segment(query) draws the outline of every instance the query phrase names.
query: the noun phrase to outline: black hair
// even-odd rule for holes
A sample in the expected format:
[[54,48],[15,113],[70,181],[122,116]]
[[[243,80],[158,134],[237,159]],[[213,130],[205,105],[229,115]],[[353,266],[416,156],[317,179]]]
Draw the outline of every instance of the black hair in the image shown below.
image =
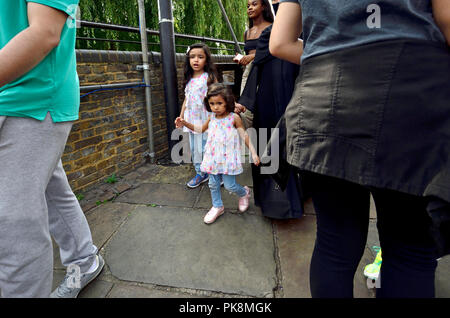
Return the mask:
[[209,100],[211,97],[218,96],[220,95],[224,100],[226,103],[226,111],[230,113],[234,112],[235,106],[235,99],[233,94],[230,88],[226,85],[222,83],[215,83],[211,85],[210,85],[208,89],[207,94],[204,100],[204,103],[205,107],[208,112],[212,112],[211,108],[209,104]]
[[[273,23],[274,22],[274,18],[271,5],[269,1],[267,0],[258,0],[256,1],[260,1],[263,6],[264,6],[263,15],[264,20],[268,22]],[[253,27],[253,20],[249,18],[249,29]]]
[[204,67],[204,71],[208,73],[208,86],[217,81],[220,81],[220,77],[217,71],[217,68],[212,60],[212,56],[209,48],[206,44],[202,43],[197,43],[190,46],[187,51],[185,59],[184,74],[184,88],[189,82],[193,78],[194,71],[190,64],[189,52],[193,49],[198,48],[203,49],[206,56],[206,62]]

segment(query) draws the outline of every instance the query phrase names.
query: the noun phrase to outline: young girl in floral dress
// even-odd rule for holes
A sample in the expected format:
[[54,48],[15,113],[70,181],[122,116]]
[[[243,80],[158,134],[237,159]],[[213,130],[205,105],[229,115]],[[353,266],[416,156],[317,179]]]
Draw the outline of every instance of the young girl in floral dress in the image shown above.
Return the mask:
[[204,132],[208,129],[208,138],[205,148],[205,152],[201,167],[201,171],[209,174],[209,186],[212,198],[212,207],[208,213],[204,216],[204,222],[208,224],[213,223],[218,217],[224,213],[224,208],[221,196],[221,182],[223,181],[224,185],[227,190],[236,194],[240,197],[239,202],[239,212],[245,212],[249,207],[250,189],[246,186],[244,187],[236,183],[236,175],[241,174],[243,170],[240,158],[241,155],[239,137],[244,140],[251,153],[254,164],[259,166],[260,160],[255,149],[251,143],[248,135],[245,131],[240,116],[233,112],[235,106],[234,97],[228,88],[223,84],[218,83],[210,86],[205,101],[205,106],[207,110],[213,113],[207,121],[201,126],[190,123],[181,117],[176,118],[176,123],[177,127],[185,126],[192,130]]

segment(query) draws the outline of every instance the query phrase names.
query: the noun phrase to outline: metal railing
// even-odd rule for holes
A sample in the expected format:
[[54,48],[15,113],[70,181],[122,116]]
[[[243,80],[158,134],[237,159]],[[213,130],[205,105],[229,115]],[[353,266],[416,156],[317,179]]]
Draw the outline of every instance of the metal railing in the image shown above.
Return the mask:
[[[140,34],[140,27],[134,27],[121,25],[95,22],[82,20],[80,22],[80,26],[90,28],[108,30],[119,31]],[[204,42],[210,42],[219,43],[227,45],[231,45],[235,46],[235,42],[231,40],[227,40],[210,37],[191,35],[184,34],[178,33],[174,33],[175,38],[194,40]],[[117,43],[126,43],[139,45],[142,43],[139,41],[128,40],[114,39],[98,38],[86,37],[77,37],[77,40],[92,41],[97,41]],[[210,47],[211,50],[217,50],[236,51],[236,47],[230,48],[219,48],[211,46]],[[148,35],[160,36],[160,32],[156,30],[146,29]],[[159,43],[153,42],[149,42],[148,45],[159,45]],[[175,47],[188,47],[188,45],[183,45],[179,44]],[[237,43],[242,46],[245,44],[242,42]]]

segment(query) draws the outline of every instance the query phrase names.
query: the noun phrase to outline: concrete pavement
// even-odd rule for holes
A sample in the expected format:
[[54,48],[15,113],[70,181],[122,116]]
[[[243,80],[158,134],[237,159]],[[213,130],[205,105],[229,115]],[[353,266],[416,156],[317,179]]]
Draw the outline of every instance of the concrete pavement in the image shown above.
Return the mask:
[[[147,164],[121,178],[117,184],[105,184],[85,194],[81,202],[90,225],[94,242],[107,262],[105,268],[98,278],[81,293],[79,297],[98,298],[134,297],[163,298],[230,297],[309,298],[309,265],[314,244],[316,227],[314,210],[311,201],[306,202],[306,213],[301,219],[276,221],[263,217],[259,209],[252,202],[248,211],[242,215],[237,211],[237,199],[222,188],[223,199],[226,211],[215,223],[209,225],[203,224],[203,217],[210,207],[210,196],[207,183],[196,189],[188,189],[184,184],[195,174],[191,165],[163,165]],[[367,287],[362,267],[373,261],[375,255],[369,247],[379,245],[376,230],[375,210],[372,204],[369,236],[366,250],[355,277],[354,294],[357,298],[374,298],[374,290]],[[450,257],[440,260],[436,278],[436,297],[450,297]],[[58,246],[54,246],[55,263],[54,286],[63,278],[65,271],[59,259]],[[250,168],[246,165],[244,174],[238,177],[238,183],[252,187]]]

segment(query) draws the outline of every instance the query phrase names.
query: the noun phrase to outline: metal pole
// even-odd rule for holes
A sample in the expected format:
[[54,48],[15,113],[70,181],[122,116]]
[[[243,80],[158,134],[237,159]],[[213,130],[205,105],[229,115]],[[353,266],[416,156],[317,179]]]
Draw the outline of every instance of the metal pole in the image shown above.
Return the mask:
[[159,25],[160,33],[160,40],[162,63],[164,82],[164,91],[166,103],[166,118],[169,146],[169,152],[171,151],[176,142],[176,141],[171,140],[172,131],[176,128],[174,122],[179,113],[179,106],[178,89],[176,63],[175,43],[173,19],[172,6],[172,0],[158,0]]
[[226,12],[224,8],[221,0],[217,0],[217,1],[222,12],[222,14],[224,18],[227,23],[229,29],[232,35],[233,39],[235,43],[235,47],[238,53],[242,54],[242,51],[239,45],[239,43],[237,39],[233,29]]
[[147,120],[148,130],[149,157],[151,162],[154,163],[155,159],[154,142],[153,132],[152,107],[151,95],[150,80],[150,67],[148,61],[147,31],[146,24],[145,11],[144,0],[138,0],[139,12],[140,30],[142,51],[143,67],[145,85],[146,105]]

